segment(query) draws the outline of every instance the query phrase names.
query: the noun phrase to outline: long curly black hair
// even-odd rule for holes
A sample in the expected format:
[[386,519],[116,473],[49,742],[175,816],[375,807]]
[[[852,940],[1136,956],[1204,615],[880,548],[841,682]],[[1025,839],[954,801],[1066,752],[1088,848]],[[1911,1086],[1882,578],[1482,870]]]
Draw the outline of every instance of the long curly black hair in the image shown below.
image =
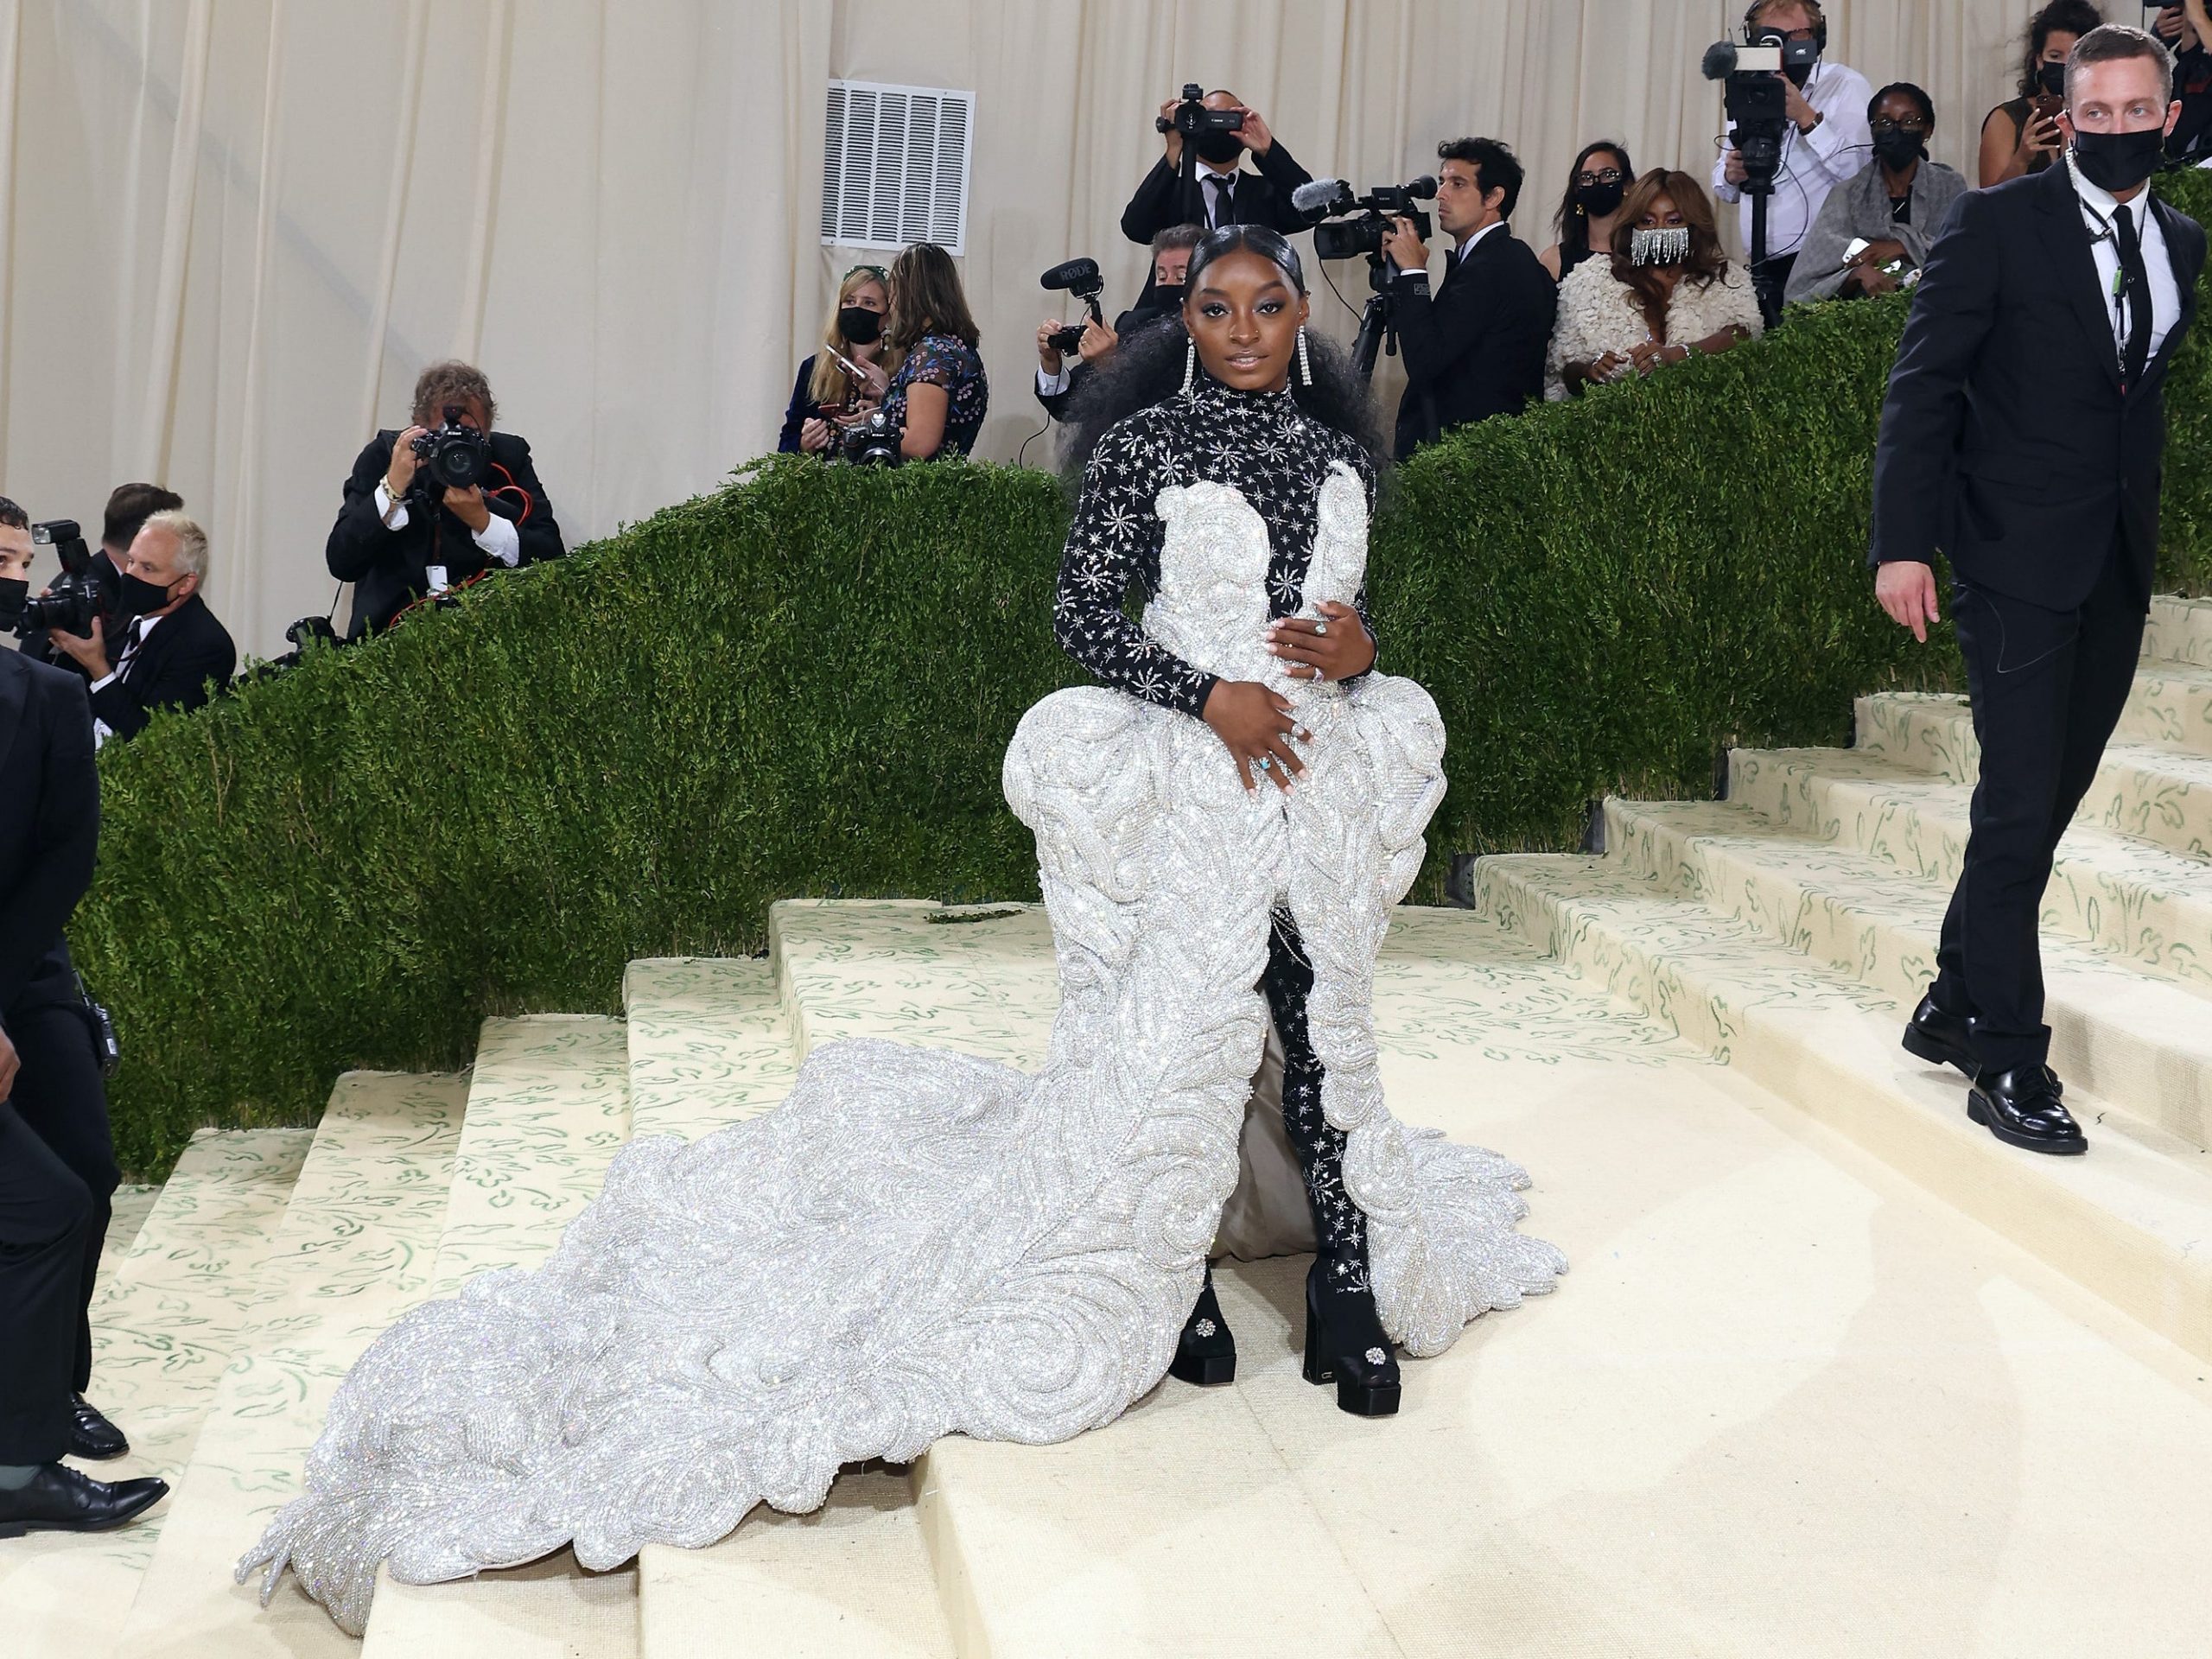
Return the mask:
[[[1189,336],[1179,315],[1132,333],[1087,376],[1069,405],[1062,456],[1063,470],[1071,486],[1077,485],[1090,458],[1106,433],[1122,419],[1177,395],[1184,378]],[[1389,454],[1368,386],[1354,372],[1347,352],[1309,327],[1306,350],[1313,373],[1312,385],[1303,384],[1294,368],[1291,390],[1298,407],[1309,416],[1358,441],[1382,468]],[[1264,226],[1235,225],[1211,231],[1192,251],[1185,287],[1195,291],[1201,271],[1214,260],[1241,250],[1257,253],[1279,267],[1301,296],[1308,291],[1300,257],[1280,233]]]

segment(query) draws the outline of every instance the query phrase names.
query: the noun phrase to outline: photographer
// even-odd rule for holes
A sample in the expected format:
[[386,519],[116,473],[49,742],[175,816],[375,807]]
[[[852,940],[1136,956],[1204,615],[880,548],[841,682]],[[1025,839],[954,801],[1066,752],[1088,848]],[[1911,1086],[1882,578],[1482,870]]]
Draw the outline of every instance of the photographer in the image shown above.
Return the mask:
[[2091,0],[2050,0],[2032,17],[2019,86],[2019,96],[1989,111],[1981,127],[1977,181],[1984,188],[2047,169],[2058,156],[2064,140],[2056,118],[2063,106],[2067,60],[2077,41],[2104,21]]
[[1932,98],[1916,85],[1900,82],[1882,89],[1869,109],[1877,157],[1859,175],[1828,196],[1789,277],[1786,297],[1792,303],[1839,297],[1869,296],[1894,291],[1925,264],[1936,232],[1967,186],[1961,175],[1927,156],[1926,144],[1936,124]]
[[[147,518],[156,512],[182,509],[183,498],[156,484],[134,482],[118,486],[111,493],[105,507],[100,546],[92,556],[92,575],[99,593],[99,616],[106,639],[117,639],[129,620],[118,614],[117,600],[121,589],[121,572],[130,546]],[[25,641],[22,648],[36,660],[81,672],[74,660],[42,635]]]
[[1426,250],[1412,220],[1399,217],[1382,251],[1396,268],[1397,325],[1408,381],[1396,421],[1395,453],[1400,461],[1452,428],[1521,411],[1543,393],[1546,354],[1556,310],[1557,289],[1535,253],[1506,228],[1523,184],[1524,170],[1508,146],[1494,139],[1469,137],[1440,144],[1436,200],[1437,226],[1454,238],[1443,281],[1431,296]]
[[233,639],[200,598],[209,557],[206,535],[194,521],[179,512],[165,511],[147,517],[122,562],[115,613],[122,632],[111,646],[103,622],[95,617],[89,638],[49,628],[48,639],[90,679],[96,743],[134,735],[146,726],[153,708],[188,710],[208,702],[210,683],[218,689],[228,683],[237,665]]
[[1076,352],[1077,361],[1071,364],[1055,338],[1067,325],[1052,318],[1041,322],[1038,333],[1039,367],[1036,378],[1037,397],[1052,420],[1063,419],[1066,404],[1082,375],[1113,352],[1122,338],[1140,328],[1175,318],[1180,312],[1190,253],[1205,234],[1204,227],[1183,224],[1161,232],[1153,238],[1151,276],[1139,304],[1121,314],[1111,327],[1086,319]]
[[[344,487],[344,502],[327,543],[327,564],[333,577],[356,584],[349,640],[384,629],[408,607],[498,568],[512,568],[558,556],[564,550],[549,499],[533,469],[529,445],[517,435],[493,430],[497,407],[481,371],[448,360],[426,367],[416,385],[410,427],[403,432],[382,431],[362,450]],[[436,442],[446,410],[455,410],[455,424],[473,435],[482,480],[463,486],[440,483],[417,444]]]
[[[99,809],[92,727],[81,681],[16,652],[0,652],[0,1533],[100,1530],[126,1523],[167,1493],[161,1480],[95,1481],[60,1461],[66,1457],[110,1459],[128,1451],[127,1440],[83,1396],[91,1376],[90,1303],[118,1178],[93,1026],[61,933],[92,879]],[[14,628],[23,613],[32,549],[27,513],[0,499],[0,627]]]
[[[1228,224],[1262,224],[1287,235],[1307,229],[1307,220],[1292,206],[1292,192],[1312,179],[1275,138],[1261,115],[1225,90],[1215,90],[1197,101],[1205,111],[1236,113],[1242,119],[1236,129],[1201,130],[1190,141],[1194,166],[1185,166],[1185,135],[1177,119],[1185,100],[1173,98],[1160,106],[1160,118],[1168,123],[1162,156],[1136,189],[1122,216],[1122,232],[1129,241],[1147,245],[1164,229],[1192,223],[1210,230]],[[1259,171],[1243,172],[1239,163],[1248,151]]]
[[[1827,24],[1818,0],[1755,0],[1745,17],[1746,40],[1815,48],[1814,61],[1781,73],[1784,83],[1788,120],[1769,211],[1764,263],[1753,265],[1751,276],[1766,316],[1777,315],[1795,260],[1830,190],[1863,169],[1872,143],[1866,113],[1873,90],[1863,74],[1817,56],[1825,51]],[[1740,223],[1747,259],[1755,259],[1752,200],[1741,188],[1749,176],[1741,154],[1730,144],[1717,162],[1712,177],[1716,198],[1724,202],[1740,202]]]

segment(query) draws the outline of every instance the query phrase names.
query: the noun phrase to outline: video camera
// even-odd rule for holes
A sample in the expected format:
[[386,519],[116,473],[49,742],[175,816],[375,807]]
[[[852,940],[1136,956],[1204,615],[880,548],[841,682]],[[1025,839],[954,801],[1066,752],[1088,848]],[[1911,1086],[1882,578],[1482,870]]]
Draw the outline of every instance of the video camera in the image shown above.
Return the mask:
[[[1086,303],[1091,319],[1103,324],[1103,314],[1097,300],[1104,287],[1100,268],[1094,259],[1078,257],[1051,268],[1039,277],[1040,287],[1046,290],[1071,292]],[[1065,326],[1048,337],[1052,348],[1065,355],[1077,351],[1085,327],[1081,322]]]
[[14,631],[19,639],[29,639],[45,629],[56,628],[75,636],[88,637],[99,608],[100,595],[91,555],[76,521],[60,520],[40,523],[31,526],[31,539],[35,545],[54,547],[62,570],[44,594],[27,599]]
[[1723,82],[1726,111],[1732,124],[1728,141],[1742,157],[1747,177],[1742,188],[1747,195],[1771,194],[1789,124],[1786,87],[1777,77],[1791,66],[1807,67],[1819,56],[1816,41],[1789,42],[1777,31],[1764,31],[1758,41],[1744,47],[1725,40],[1708,48],[1701,66],[1705,78]]
[[480,486],[487,472],[489,459],[488,439],[474,428],[463,423],[464,407],[448,404],[442,409],[442,428],[416,435],[410,448],[442,493],[444,489],[467,489]]
[[1188,138],[1206,132],[1241,132],[1245,120],[1243,110],[1214,111],[1204,105],[1205,90],[1196,83],[1187,83],[1181,89],[1180,101],[1169,117],[1155,117],[1155,130],[1163,135],[1173,130]]
[[1326,180],[1303,186],[1294,192],[1294,204],[1302,212],[1331,222],[1316,223],[1313,229],[1315,254],[1321,259],[1343,259],[1365,256],[1376,260],[1395,218],[1404,217],[1412,219],[1417,234],[1425,240],[1433,233],[1430,216],[1415,203],[1435,198],[1439,184],[1434,177],[1424,175],[1403,185],[1377,187],[1364,195],[1358,195],[1342,180]]
[[890,467],[898,465],[902,459],[900,446],[903,433],[900,425],[884,410],[880,407],[870,411],[863,419],[842,429],[836,437],[833,459],[848,465]]

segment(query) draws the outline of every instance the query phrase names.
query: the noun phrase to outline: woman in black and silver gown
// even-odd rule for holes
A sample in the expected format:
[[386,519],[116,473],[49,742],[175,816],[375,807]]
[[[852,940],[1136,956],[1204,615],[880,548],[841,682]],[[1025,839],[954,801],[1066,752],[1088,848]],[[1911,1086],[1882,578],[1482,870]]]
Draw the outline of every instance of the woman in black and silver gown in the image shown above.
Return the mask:
[[[379,1562],[404,1582],[430,1582],[530,1560],[570,1543],[587,1567],[612,1567],[650,1541],[697,1548],[727,1535],[756,1503],[812,1510],[846,1463],[913,1459],[942,1434],[1049,1443],[1109,1422],[1170,1370],[1217,1380],[1228,1368],[1228,1338],[1206,1284],[1206,1255],[1239,1175],[1239,1140],[1271,1019],[1284,1052],[1286,1125],[1304,1170],[1321,1249],[1308,1287],[1307,1374],[1363,1414],[1395,1409],[1397,1347],[1440,1353],[1471,1318],[1550,1287],[1564,1260],[1517,1229],[1526,1176],[1498,1155],[1398,1124],[1383,1105],[1371,1012],[1372,973],[1391,911],[1421,867],[1423,830],[1442,792],[1440,721],[1421,688],[1379,671],[1360,602],[1375,474],[1339,356],[1302,334],[1307,304],[1295,254],[1269,231],[1229,226],[1197,249],[1161,400],[1094,438],[1061,578],[1058,637],[1108,684],[1056,692],[1026,715],[1004,761],[1007,801],[1035,834],[1062,994],[1045,1065],[1034,1075],[953,1053],[853,1040],[814,1050],[781,1107],[688,1144],[664,1135],[633,1142],[543,1267],[486,1274],[379,1337],[339,1389],[303,1484],[238,1568],[275,1582],[288,1565],[344,1628],[363,1627]],[[1124,396],[1161,366],[1135,341],[1095,395]],[[1147,598],[1141,625],[1120,609],[1132,584]]]

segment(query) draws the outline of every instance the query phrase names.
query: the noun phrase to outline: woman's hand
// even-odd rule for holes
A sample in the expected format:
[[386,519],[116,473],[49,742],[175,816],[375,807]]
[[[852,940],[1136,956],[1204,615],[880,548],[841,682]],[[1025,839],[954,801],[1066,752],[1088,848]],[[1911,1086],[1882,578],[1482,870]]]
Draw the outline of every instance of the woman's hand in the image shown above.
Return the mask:
[[862,382],[858,393],[860,399],[880,400],[887,390],[889,380],[888,373],[877,362],[865,359],[855,359],[855,365],[861,372]]
[[1265,637],[1269,652],[1289,664],[1287,671],[1294,678],[1321,680],[1342,680],[1369,671],[1376,660],[1375,645],[1354,609],[1335,601],[1325,601],[1317,607],[1321,613],[1319,620],[1295,617],[1279,620],[1270,626]]
[[798,439],[801,452],[820,454],[829,448],[831,440],[831,430],[829,422],[818,416],[807,418],[803,423]]
[[1258,683],[1218,680],[1209,693],[1202,717],[1236,758],[1241,779],[1248,790],[1255,789],[1260,778],[1268,778],[1287,792],[1295,775],[1304,771],[1304,762],[1291,747],[1292,737],[1305,738],[1306,729],[1296,723],[1290,704],[1282,696]]
[[2022,127],[2016,156],[2024,173],[2039,156],[2056,158],[2062,145],[2063,137],[2056,116],[2037,116],[2031,109],[2029,118]]

